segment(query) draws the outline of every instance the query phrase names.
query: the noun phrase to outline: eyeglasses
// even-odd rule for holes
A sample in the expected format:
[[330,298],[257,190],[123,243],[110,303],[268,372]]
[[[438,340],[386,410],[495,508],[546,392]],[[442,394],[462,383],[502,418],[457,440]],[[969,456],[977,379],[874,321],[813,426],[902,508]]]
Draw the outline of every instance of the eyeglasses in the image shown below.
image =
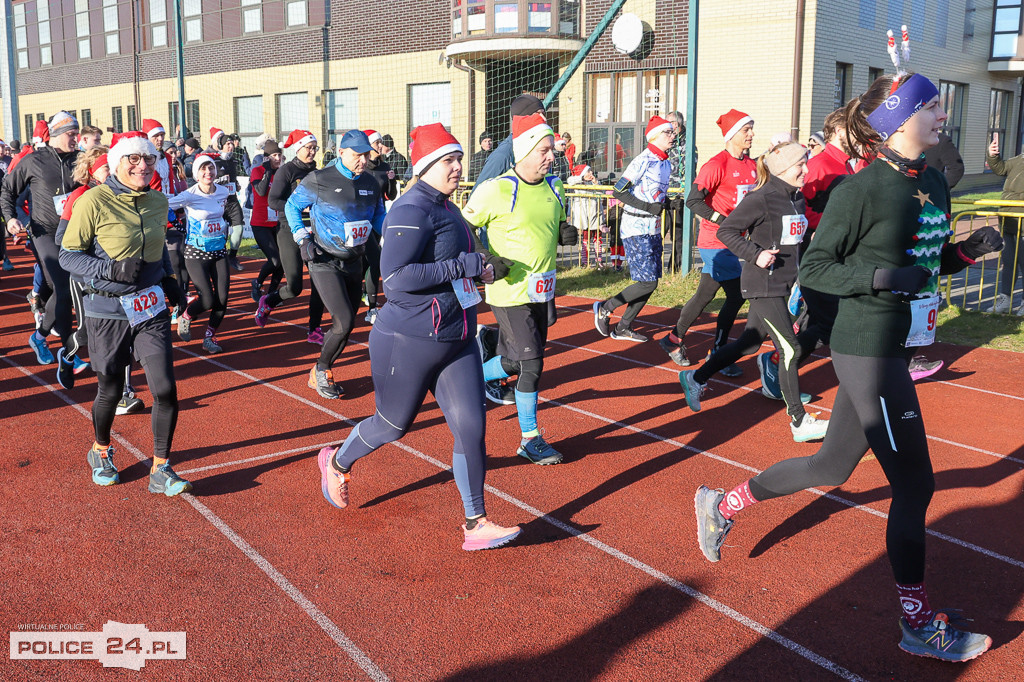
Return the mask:
[[143,160],[147,166],[154,166],[158,158],[154,155],[131,154],[126,157],[131,165],[137,165]]
[[306,145],[304,148],[309,150],[313,152],[315,152],[319,149],[319,145]]

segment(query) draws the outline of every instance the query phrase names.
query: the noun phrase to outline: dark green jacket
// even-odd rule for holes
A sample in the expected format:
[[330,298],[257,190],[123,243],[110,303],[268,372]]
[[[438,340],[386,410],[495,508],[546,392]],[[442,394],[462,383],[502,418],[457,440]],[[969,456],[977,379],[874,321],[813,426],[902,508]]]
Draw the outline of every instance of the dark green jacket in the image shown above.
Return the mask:
[[995,174],[1006,177],[1001,198],[1013,200],[1024,200],[1024,155],[1020,155],[1004,161],[1001,157],[987,156],[987,163]]

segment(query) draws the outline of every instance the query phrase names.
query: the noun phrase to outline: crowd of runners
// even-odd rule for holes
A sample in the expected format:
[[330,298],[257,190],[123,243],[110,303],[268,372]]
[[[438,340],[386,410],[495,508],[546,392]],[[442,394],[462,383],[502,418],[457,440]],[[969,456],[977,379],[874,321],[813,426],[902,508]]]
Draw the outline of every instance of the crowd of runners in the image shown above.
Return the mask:
[[[491,549],[507,544],[521,532],[490,520],[485,509],[487,400],[515,406],[521,435],[515,454],[536,465],[557,465],[568,455],[546,440],[537,415],[548,331],[556,321],[556,251],[605,226],[600,208],[568,201],[555,161],[562,152],[539,99],[523,94],[510,104],[511,132],[479,165],[472,194],[462,209],[451,199],[465,173],[463,146],[439,123],[413,129],[407,184],[379,132],[353,130],[341,137],[336,157],[319,169],[315,159],[320,143],[312,131],[295,130],[282,142],[264,137],[251,167],[239,166],[232,139],[213,127],[206,150],[190,138],[185,157],[167,142],[162,124],[146,118],[141,130],[115,135],[108,146],[63,110],[36,129],[36,145],[7,166],[0,198],[7,233],[32,251],[37,269],[29,299],[37,324],[27,342],[40,366],[56,365],[56,381],[67,390],[90,370],[98,381],[92,412],[95,439],[86,456],[93,483],[106,487],[120,482],[110,435],[115,416],[143,410],[131,380],[133,362],[141,366],[152,397],[153,458],[148,490],[171,497],[193,489],[171,466],[178,404],[173,345],[200,339],[207,354],[225,350],[220,336],[245,221],[243,203],[252,208],[249,224],[265,260],[256,277],[242,285],[253,297],[252,326],[265,328],[274,309],[300,298],[309,275],[307,342],[321,346],[307,383],[322,399],[339,399],[345,391],[333,374],[365,300],[375,412],[317,456],[322,495],[335,508],[345,509],[356,486],[355,463],[409,431],[429,391],[434,395],[453,435],[452,468],[464,509],[463,550]],[[867,91],[830,115],[809,149],[783,134],[754,159],[754,118],[733,108],[718,119],[725,149],[705,162],[685,197],[668,195],[680,117],[652,117],[645,129],[646,147],[624,167],[611,196],[622,207],[617,226],[631,283],[615,296],[592,305],[597,334],[633,344],[649,340],[633,327],[662,276],[662,220],[685,204],[701,219],[697,243],[703,264],[698,290],[682,307],[676,327],[657,342],[679,371],[680,397],[697,412],[705,386],[716,371],[736,377],[740,357],[756,353],[763,394],[784,401],[794,442],[823,441],[817,451],[782,461],[730,489],[701,486],[694,499],[698,545],[708,561],[720,562],[723,542],[740,512],[754,504],[816,486],[840,486],[870,447],[893,488],[885,541],[902,614],[901,649],[954,662],[972,659],[991,647],[991,638],[964,630],[949,611],[932,608],[925,586],[925,516],[935,485],[914,380],[939,369],[916,351],[934,341],[938,280],[1003,247],[999,230],[983,227],[957,243],[951,242],[949,185],[943,174],[923,161],[945,119],[935,87],[925,76],[904,74],[877,79]],[[820,345],[829,345],[839,387],[830,421],[807,412],[798,368]],[[696,370],[685,345],[688,330],[721,288],[725,292],[713,348]],[[593,169],[582,163],[570,169],[573,184],[594,183]],[[477,308],[486,299],[497,328],[477,325]],[[750,307],[742,333],[730,339],[734,319],[745,301]],[[248,174],[248,190],[240,192],[238,176]],[[768,337],[776,350],[759,352]]]

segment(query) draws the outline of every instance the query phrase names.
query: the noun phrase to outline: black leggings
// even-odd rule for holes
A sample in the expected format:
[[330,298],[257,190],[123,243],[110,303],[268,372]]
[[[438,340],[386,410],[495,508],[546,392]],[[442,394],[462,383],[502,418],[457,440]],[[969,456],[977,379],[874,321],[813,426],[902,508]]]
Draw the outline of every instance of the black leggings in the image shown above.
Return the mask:
[[59,248],[55,242],[55,236],[47,233],[32,234],[33,251],[47,283],[54,293],[46,300],[44,317],[38,331],[43,337],[48,336],[51,330],[56,330],[64,346],[68,346],[72,332],[72,300],[69,274],[60,266],[58,258]]
[[517,376],[516,390],[522,393],[535,393],[539,391],[539,382],[543,369],[543,358],[536,358],[524,360],[514,360],[502,355],[500,360],[502,369],[508,376]]
[[832,351],[832,361],[840,383],[824,443],[814,456],[783,460],[750,480],[750,491],[757,500],[765,500],[817,486],[838,486],[844,483],[870,447],[882,468],[892,490],[886,534],[888,556],[897,584],[923,583],[925,563],[925,518],[935,484],[919,402],[905,359],[850,356]]
[[335,259],[331,259],[325,262],[313,262],[309,264],[311,280],[320,292],[327,309],[331,313],[332,325],[325,335],[321,352],[317,364],[319,370],[329,370],[343,351],[353,327],[355,312],[358,308],[361,295],[361,259],[349,265]]
[[66,345],[68,357],[73,356],[80,352],[82,348],[88,346],[88,339],[85,313],[82,301],[84,294],[84,285],[70,279],[70,290],[72,298],[72,302],[75,313],[76,325],[74,332],[70,335],[68,344]]
[[[170,450],[178,413],[178,402],[171,355],[167,353],[140,358],[154,402],[152,409],[152,428],[154,439],[154,456],[166,459]],[[92,411],[95,439],[100,446],[110,445],[110,436],[117,405],[122,397],[125,387],[126,371],[119,370],[109,374],[97,373],[98,388]]]
[[167,246],[173,272],[177,278],[180,286],[183,293],[187,294],[189,285],[191,278],[188,272],[183,254],[184,244],[184,237],[180,230],[174,229],[169,229],[166,233],[165,241]]
[[838,310],[839,296],[824,293],[801,287],[801,291],[807,311],[807,322],[797,337],[800,343],[802,351],[797,363],[803,363],[817,347],[829,344],[832,330]]
[[738,339],[717,349],[711,356],[694,374],[694,379],[700,383],[706,383],[714,374],[737,361],[744,356],[756,353],[766,337],[771,337],[780,354],[779,373],[779,382],[789,415],[795,419],[805,414],[799,391],[797,369],[799,359],[803,354],[797,337],[794,333],[786,299],[781,297],[751,299],[746,325]]
[[737,314],[744,301],[741,291],[739,278],[718,282],[708,273],[702,273],[696,292],[681,310],[675,332],[679,338],[683,339],[689,328],[714,298],[720,288],[726,292],[726,300],[718,313],[715,346],[721,346],[726,342]]
[[[297,245],[287,223],[283,218],[283,214],[279,214],[279,226],[276,239],[280,261],[283,269],[285,284],[268,295],[266,303],[273,309],[282,303],[299,295],[303,289],[303,262]],[[310,331],[320,326],[323,317],[324,307],[323,301],[311,276],[311,289],[308,307]]]
[[610,314],[623,305],[627,306],[616,328],[621,331],[629,329],[635,319],[647,302],[657,287],[658,280],[650,282],[642,281],[631,284],[618,294],[603,303],[602,308]]
[[253,226],[252,231],[257,244],[266,257],[266,261],[262,267],[256,280],[261,287],[269,276],[270,278],[270,290],[276,292],[284,275],[277,238],[278,227]]
[[214,330],[218,328],[226,313],[230,282],[228,264],[226,258],[221,257],[211,260],[192,259],[186,258],[185,263],[199,297],[190,304],[186,310],[188,317],[194,319],[198,314],[210,310],[209,327]]
[[381,237],[375,232],[371,231],[370,237],[366,243],[365,259],[367,264],[364,281],[365,290],[369,307],[372,308],[377,307],[377,298],[380,287],[380,279],[381,275],[380,264],[381,253],[380,250],[380,241]]

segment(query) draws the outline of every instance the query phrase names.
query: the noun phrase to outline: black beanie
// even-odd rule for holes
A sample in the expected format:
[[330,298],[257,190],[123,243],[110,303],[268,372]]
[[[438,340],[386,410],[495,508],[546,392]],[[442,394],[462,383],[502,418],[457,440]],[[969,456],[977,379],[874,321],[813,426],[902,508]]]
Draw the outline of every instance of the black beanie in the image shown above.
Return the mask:
[[268,140],[264,145],[263,153],[266,158],[273,154],[280,153],[281,151],[280,147],[276,141],[272,140]]
[[510,114],[513,116],[528,116],[538,112],[545,112],[543,104],[540,99],[532,95],[524,94],[515,98],[510,105]]
[[394,148],[394,139],[390,134],[386,134],[382,136],[381,141],[383,145],[390,148]]
[[485,130],[479,136],[478,140],[481,144],[484,139],[486,139],[493,137],[492,136],[490,132]]

